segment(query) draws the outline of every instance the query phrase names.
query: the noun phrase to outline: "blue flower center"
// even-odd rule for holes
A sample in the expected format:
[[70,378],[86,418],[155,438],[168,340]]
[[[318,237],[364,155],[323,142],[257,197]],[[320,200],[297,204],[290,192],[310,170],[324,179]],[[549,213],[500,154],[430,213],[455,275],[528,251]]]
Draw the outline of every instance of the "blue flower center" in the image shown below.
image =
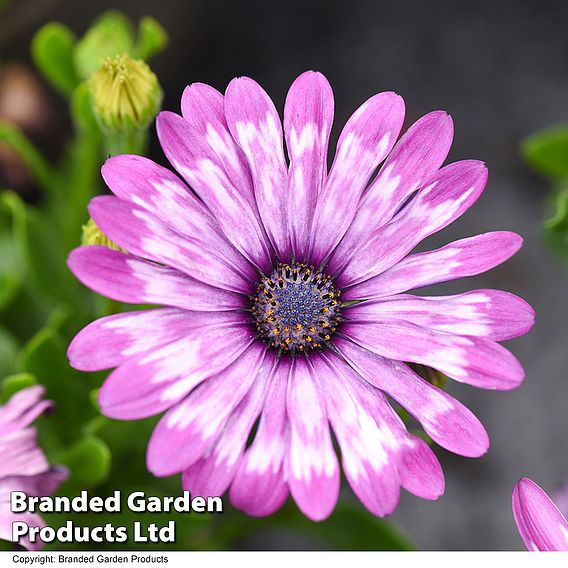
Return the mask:
[[252,298],[252,311],[258,336],[276,349],[293,352],[299,352],[322,348],[328,345],[341,320],[339,296],[340,292],[334,289],[330,277],[308,265],[300,263],[293,262],[289,264],[278,264],[269,277],[262,277],[258,284],[256,296]]

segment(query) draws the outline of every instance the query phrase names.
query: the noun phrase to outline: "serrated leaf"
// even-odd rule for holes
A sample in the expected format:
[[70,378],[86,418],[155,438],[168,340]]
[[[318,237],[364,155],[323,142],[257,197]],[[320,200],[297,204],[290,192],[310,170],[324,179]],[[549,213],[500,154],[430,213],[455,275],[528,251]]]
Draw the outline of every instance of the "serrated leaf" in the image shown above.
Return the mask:
[[168,42],[168,36],[166,31],[157,20],[151,17],[143,17],[139,24],[137,43],[135,50],[135,56],[145,60],[148,60],[156,54],[163,50],[166,46]]
[[57,462],[69,467],[70,475],[68,479],[65,483],[65,487],[69,490],[78,489],[86,489],[100,485],[107,479],[111,465],[111,453],[107,446],[100,438],[94,436],[90,436],[81,439],[69,449],[57,456]]
[[521,149],[523,156],[528,164],[537,172],[549,178],[558,179],[568,178],[568,126],[560,126],[538,132],[528,137],[522,142]]
[[4,403],[10,399],[16,392],[37,384],[36,378],[31,373],[19,373],[17,374],[10,375],[1,380],[0,386],[0,400]]
[[63,24],[56,22],[52,22],[43,26],[34,36],[31,46],[31,53],[35,64],[44,76],[57,90],[66,95],[70,95],[79,80],[75,68],[73,57],[73,50],[76,40],[74,34]]
[[130,20],[120,12],[112,10],[103,14],[96,20],[83,37],[77,43],[74,54],[76,68],[81,79],[86,79],[94,73],[106,58],[127,53],[132,53],[134,46],[134,31]]

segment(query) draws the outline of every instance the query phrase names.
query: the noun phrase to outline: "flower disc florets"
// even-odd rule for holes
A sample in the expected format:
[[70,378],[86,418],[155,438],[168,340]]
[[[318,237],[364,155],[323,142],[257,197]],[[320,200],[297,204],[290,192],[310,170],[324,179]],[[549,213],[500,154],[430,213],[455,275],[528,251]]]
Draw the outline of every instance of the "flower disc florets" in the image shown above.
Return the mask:
[[293,262],[289,264],[278,263],[269,277],[263,276],[258,284],[257,295],[252,298],[252,311],[258,335],[272,347],[292,352],[300,352],[323,347],[328,344],[341,319],[339,298],[340,292],[334,289],[331,278],[313,267],[302,263]]

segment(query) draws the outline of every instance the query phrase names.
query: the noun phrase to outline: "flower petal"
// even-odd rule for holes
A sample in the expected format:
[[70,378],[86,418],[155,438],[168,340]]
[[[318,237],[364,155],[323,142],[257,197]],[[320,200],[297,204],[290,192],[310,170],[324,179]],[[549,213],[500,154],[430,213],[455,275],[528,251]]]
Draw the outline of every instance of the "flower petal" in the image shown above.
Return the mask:
[[256,210],[256,205],[252,180],[247,161],[242,151],[238,146],[230,133],[225,119],[224,98],[222,94],[211,86],[201,83],[194,83],[186,87],[182,95],[181,108],[183,117],[193,128],[197,130],[216,155],[220,164],[233,184]]
[[[62,482],[69,476],[66,468],[58,466],[38,474],[30,475],[25,474],[0,478],[0,513],[0,540],[12,541],[12,523],[18,521],[26,523],[30,527],[43,527],[46,525],[38,513],[11,513],[10,508],[10,493],[14,491],[23,491],[29,496],[35,496],[39,497],[48,496],[54,493]],[[33,544],[29,539],[29,534],[19,539],[18,544],[29,550],[40,550],[45,544],[39,537]]]
[[44,386],[35,385],[16,392],[5,404],[0,406],[0,435],[3,436],[26,427],[47,410],[53,406],[53,402],[42,399],[45,392]]
[[194,237],[185,237],[165,225],[147,210],[112,196],[101,196],[93,199],[89,206],[89,211],[97,226],[114,242],[131,253],[178,269],[207,284],[225,289],[248,294],[251,290],[251,282],[256,278],[254,269],[240,254],[221,238],[215,238],[211,232],[196,233]]
[[318,377],[321,370],[321,362],[316,370],[304,358],[296,358],[293,363],[288,385],[287,400],[287,413],[290,421],[291,433],[286,464],[286,473],[291,493],[300,510],[311,520],[319,521],[328,517],[335,507],[339,493],[340,480],[338,460],[332,444],[327,417],[324,393]]
[[522,237],[512,232],[499,231],[486,233],[456,241],[436,250],[419,253],[408,256],[386,271],[366,281],[346,289],[342,297],[344,301],[367,298],[368,299],[389,296],[417,288],[480,274],[495,267],[504,262],[518,251],[522,244]]
[[191,492],[192,496],[201,496],[206,497],[221,496],[229,487],[237,471],[244,452],[249,435],[261,411],[265,399],[268,382],[274,367],[274,358],[270,353],[265,360],[265,370],[257,376],[250,390],[228,419],[222,433],[209,453],[196,462],[183,472],[182,481],[183,487]]
[[271,252],[260,224],[257,212],[251,205],[246,196],[228,175],[214,150],[209,144],[203,134],[180,116],[171,112],[161,112],[156,120],[157,132],[163,150],[172,165],[184,178],[211,211],[229,241],[248,259],[259,268],[267,270],[271,263]]
[[[3,506],[7,509],[7,514],[0,515],[0,539],[5,541],[12,542],[12,524],[17,521],[26,523],[27,527],[36,527],[43,528],[46,524],[38,513],[12,513],[9,509],[9,500],[5,503],[0,503]],[[29,551],[36,551],[41,549],[45,544],[39,537],[32,543],[28,534],[23,536],[18,540],[17,544]],[[0,480],[0,485],[6,484],[4,480]]]
[[510,339],[527,333],[534,324],[534,310],[522,299],[511,293],[497,290],[481,289],[453,296],[443,296],[423,297],[407,295],[394,296],[389,299],[366,302],[353,306],[344,312],[346,317],[353,322],[394,321],[403,320],[426,328],[458,335],[464,335],[484,337],[498,341]]
[[242,315],[223,312],[190,312],[173,308],[135,311],[117,314],[101,318],[89,324],[78,333],[72,341],[68,349],[68,356],[71,366],[82,371],[95,371],[117,367],[135,356],[170,343],[207,326],[216,326],[221,329],[229,325],[242,322]]
[[335,159],[315,209],[311,237],[312,263],[317,266],[326,258],[340,241],[349,227],[358,208],[360,199],[373,173],[389,152],[396,141],[403,123],[405,110],[404,103],[401,97],[391,92],[384,92],[371,97],[350,117],[339,138]]
[[174,269],[151,262],[101,246],[83,246],[72,251],[68,259],[69,268],[79,281],[96,292],[117,301],[138,304],[158,304],[196,311],[224,311],[242,309],[245,303],[244,297],[223,289],[210,286]]
[[168,408],[183,398],[202,381],[221,372],[242,354],[253,340],[253,335],[244,317],[243,322],[226,325],[222,323],[194,329],[190,331],[183,337],[165,345],[139,354],[131,358],[109,375],[100,390],[98,401],[104,414],[112,418],[127,420],[152,416]]
[[309,246],[311,225],[317,198],[327,174],[327,152],[334,111],[333,92],[327,80],[321,73],[309,71],[299,76],[291,86],[286,99],[284,114],[284,126],[290,164],[288,179],[288,221],[293,254],[296,259],[307,260]]
[[[33,475],[19,475],[11,478],[9,482],[14,490],[19,490],[23,491],[29,496],[43,496],[50,495],[57,491],[63,481],[69,477],[69,470],[63,466],[52,466],[46,471]],[[6,481],[5,477],[2,481]],[[2,498],[0,495],[0,502]]]
[[49,469],[49,464],[44,453],[37,445],[37,433],[35,428],[24,428],[5,433],[0,437],[0,454],[3,458],[0,462],[0,479],[10,476],[30,476],[45,472]]
[[425,238],[447,226],[464,213],[477,199],[483,190],[487,179],[487,171],[485,165],[481,162],[470,160],[451,164],[441,169],[416,196],[411,202],[398,213],[392,221],[366,238],[352,258],[334,256],[328,268],[329,272],[339,274],[337,285],[341,287],[353,285],[378,275],[398,262]]
[[251,445],[246,451],[238,469],[231,487],[230,495],[231,503],[237,508],[252,516],[259,517],[270,515],[282,506],[289,493],[284,470],[285,457],[289,441],[289,428],[286,412],[286,395],[290,365],[289,359],[282,358],[278,363],[269,385],[267,394],[256,434]]
[[532,551],[568,551],[568,522],[545,492],[535,483],[527,478],[523,478],[517,482],[513,491],[512,502],[513,514],[520,534],[527,548]]
[[281,258],[290,258],[290,242],[287,226],[287,172],[283,149],[283,141],[281,121],[271,99],[258,83],[247,77],[239,77],[230,81],[225,94],[225,115],[230,132],[243,151],[248,161],[253,181],[256,200],[262,221],[273,246]]
[[489,444],[487,433],[480,422],[468,408],[443,391],[435,387],[417,375],[404,363],[384,358],[358,346],[350,341],[339,337],[333,342],[347,362],[369,383],[387,393],[412,414],[421,424],[427,434],[441,446],[450,451],[468,457],[479,457],[487,451]]
[[377,230],[388,222],[407,199],[429,179],[441,166],[448,154],[453,139],[453,125],[451,117],[443,111],[435,111],[426,115],[413,124],[403,136],[390,153],[376,178],[364,194],[352,224],[333,254],[339,258],[350,258],[366,239],[370,230]]
[[445,489],[445,482],[442,468],[434,453],[426,443],[420,438],[416,436],[409,435],[403,445],[400,458],[401,462],[399,466],[402,486],[411,493],[423,499],[435,500],[443,494]]
[[324,358],[325,363],[317,365],[318,378],[322,381],[322,391],[325,395],[328,417],[340,446],[344,473],[356,495],[370,512],[381,517],[390,514],[395,509],[399,499],[400,485],[398,470],[399,443],[395,433],[385,417],[390,411],[382,393],[375,388],[371,396],[370,392],[362,393],[360,386],[356,387],[357,382],[363,383],[348,365],[336,356],[331,355]]
[[524,371],[515,357],[506,349],[498,343],[484,338],[452,335],[428,329],[400,320],[386,320],[381,322],[365,323],[346,323],[343,328],[345,335],[363,347],[384,357],[396,360],[423,364],[434,368],[460,382],[487,389],[510,390],[519,386],[524,377]]
[[263,363],[266,350],[264,344],[258,342],[253,344],[225,370],[201,384],[182,401],[171,408],[158,423],[153,432],[147,450],[147,467],[156,476],[168,476],[182,471],[200,459],[218,437],[228,418],[250,389],[257,375],[268,372]]
[[118,197],[150,212],[163,223],[181,235],[192,238],[199,234],[203,237],[211,234],[213,239],[219,239],[221,235],[218,225],[205,206],[173,172],[144,157],[136,155],[118,155],[108,159],[101,169],[102,176],[111,191]]

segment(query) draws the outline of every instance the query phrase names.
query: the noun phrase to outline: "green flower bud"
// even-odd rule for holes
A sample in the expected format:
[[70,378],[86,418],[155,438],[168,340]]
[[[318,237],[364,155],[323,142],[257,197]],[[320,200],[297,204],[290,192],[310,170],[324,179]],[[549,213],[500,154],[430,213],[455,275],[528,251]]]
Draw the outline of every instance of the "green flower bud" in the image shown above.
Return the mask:
[[131,58],[126,54],[106,59],[100,67],[89,80],[89,85],[95,114],[104,129],[117,132],[125,132],[145,129],[160,110],[162,93],[157,77],[144,61]]
[[81,241],[82,245],[97,245],[104,246],[111,249],[126,252],[122,248],[113,243],[99,228],[95,223],[91,217],[86,224],[82,226],[82,236]]

